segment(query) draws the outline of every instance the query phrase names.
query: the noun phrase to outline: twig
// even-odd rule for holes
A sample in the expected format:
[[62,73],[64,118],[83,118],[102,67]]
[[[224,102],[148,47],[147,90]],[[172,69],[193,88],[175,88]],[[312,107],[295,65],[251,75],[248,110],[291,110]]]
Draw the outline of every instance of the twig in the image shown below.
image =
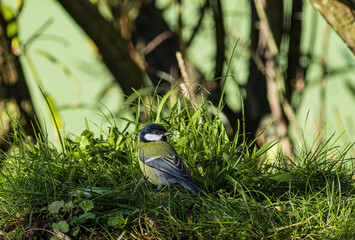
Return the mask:
[[183,57],[187,56],[186,55],[186,47],[183,40],[183,27],[182,14],[183,8],[182,4],[182,0],[177,0],[178,12],[178,34],[179,42],[180,52],[181,52]]
[[267,38],[268,46],[272,55],[275,56],[278,54],[278,48],[270,27],[265,11],[262,3],[261,0],[254,0],[256,9],[261,22],[264,22],[267,28]]
[[[283,97],[282,104],[282,108],[287,118],[291,125],[295,130],[300,141],[301,139],[302,141],[302,133],[294,112],[290,104],[287,99],[281,95],[281,97]],[[256,64],[259,71],[265,76],[267,76],[266,68],[262,60],[258,54],[254,51],[252,51],[248,45],[242,40],[238,34],[234,34],[236,39],[240,39],[240,43],[239,41],[240,46],[241,46],[249,51],[253,60]],[[280,77],[282,82],[283,80],[284,82],[284,77],[281,73]],[[278,87],[276,84],[277,90],[279,92],[281,92]]]
[[166,31],[161,33],[157,36],[151,41],[143,48],[143,53],[146,55],[153,51],[154,49],[164,41],[172,36],[172,33],[170,31]]
[[296,223],[281,227],[276,228],[275,230],[279,231],[287,229],[293,227],[304,224],[305,223],[309,222],[309,220],[310,220],[315,216],[312,216],[310,217],[304,221]]
[[216,51],[215,64],[215,68],[214,77],[218,83],[218,85],[219,85],[222,74],[223,70],[223,64],[225,60],[225,33],[223,17],[222,13],[222,9],[221,0],[215,0],[217,1],[212,1],[211,7],[212,7],[215,26]]
[[181,52],[176,52],[176,56],[180,70],[182,75],[183,81],[184,82],[181,86],[184,95],[191,103],[197,110],[198,106],[195,96],[195,94],[197,87],[198,86],[190,82],[189,77],[187,73],[183,58]]
[[160,207],[164,209],[164,210],[175,223],[177,223],[177,221],[175,219],[167,209],[163,206]]
[[[302,140],[302,132],[297,120],[294,112],[290,104],[287,99],[283,96],[282,104],[282,108],[289,122],[296,132],[299,140]],[[251,54],[252,59],[253,59],[257,66],[259,71],[265,76],[267,76],[266,68],[263,62],[258,54],[250,49],[245,43],[241,42],[241,45],[248,49]],[[284,81],[284,76],[280,74],[281,81]],[[278,87],[276,84],[277,90],[277,92],[281,92]]]
[[[283,116],[282,107],[282,102],[286,100],[284,96],[284,92],[280,89],[285,89],[284,84],[284,79],[282,73],[279,69],[275,60],[278,53],[278,48],[274,37],[269,24],[265,10],[263,4],[260,0],[254,0],[256,9],[259,17],[264,27],[264,34],[266,35],[265,50],[264,57],[265,55],[265,74],[267,86],[267,97],[272,115],[275,121],[277,128],[277,137],[280,138],[280,145],[283,153],[288,157],[292,158],[291,143],[287,135],[288,130],[287,125]],[[260,61],[257,67],[264,66],[261,65],[262,61]],[[290,163],[285,162],[285,166]],[[279,82],[276,81],[278,76]],[[281,85],[281,87],[277,85]]]
[[[262,61],[257,54],[252,54],[252,57],[258,60],[256,62],[259,68],[265,69],[262,71],[265,75],[267,79],[270,90],[275,91],[274,94],[269,94],[268,97],[270,104],[271,110],[276,122],[281,129],[279,130],[279,134],[287,133],[284,129],[285,122],[280,117],[279,113],[281,106],[284,111],[285,115],[298,134],[299,138],[302,138],[302,134],[294,113],[284,94],[286,94],[280,89],[285,89],[284,84],[285,80],[284,76],[280,70],[278,66],[275,65],[275,58],[279,51],[276,44],[275,39],[271,31],[267,17],[261,1],[262,0],[254,0],[256,6],[257,12],[261,20],[266,24],[267,36],[267,41],[269,49],[269,56],[266,56],[266,65],[264,66]],[[277,70],[279,80],[277,85],[276,81],[276,76],[275,69]],[[277,104],[278,106],[274,105]]]

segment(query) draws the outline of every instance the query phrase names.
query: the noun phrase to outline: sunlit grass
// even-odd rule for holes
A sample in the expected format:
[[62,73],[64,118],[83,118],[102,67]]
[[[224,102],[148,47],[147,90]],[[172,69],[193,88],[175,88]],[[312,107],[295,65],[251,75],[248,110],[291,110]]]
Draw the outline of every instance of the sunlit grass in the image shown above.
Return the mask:
[[[95,136],[87,123],[81,136],[63,136],[64,153],[47,141],[44,134],[39,134],[35,145],[26,136],[20,126],[15,124],[17,129],[11,137],[12,153],[3,153],[0,164],[0,238],[11,239],[46,239],[50,238],[93,239],[143,238],[148,239],[355,239],[354,159],[347,159],[347,153],[353,145],[339,147],[335,137],[325,140],[323,145],[301,146],[294,150],[294,159],[289,166],[284,166],[284,158],[280,153],[272,165],[265,163],[265,153],[272,144],[259,149],[245,139],[245,133],[241,130],[230,140],[221,120],[207,111],[209,102],[202,103],[197,109],[189,108],[186,101],[180,99],[172,106],[168,98],[144,97],[140,96],[136,103],[137,117],[135,122],[128,122],[125,129],[117,129],[115,122],[111,121],[112,126]],[[170,142],[185,161],[195,181],[206,193],[205,197],[194,195],[180,186],[165,187],[159,190],[144,179],[140,171],[136,157],[137,133],[143,126],[137,124],[142,113],[150,121],[157,121],[176,134],[170,137]],[[135,125],[135,131],[129,131],[129,125]]]

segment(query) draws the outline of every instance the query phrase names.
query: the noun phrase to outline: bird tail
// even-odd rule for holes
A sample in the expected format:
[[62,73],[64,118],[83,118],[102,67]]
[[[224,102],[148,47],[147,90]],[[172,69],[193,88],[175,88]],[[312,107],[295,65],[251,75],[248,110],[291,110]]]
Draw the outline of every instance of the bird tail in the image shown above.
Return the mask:
[[195,185],[192,181],[182,181],[178,183],[180,184],[195,194],[202,196],[206,196],[205,195],[199,187]]

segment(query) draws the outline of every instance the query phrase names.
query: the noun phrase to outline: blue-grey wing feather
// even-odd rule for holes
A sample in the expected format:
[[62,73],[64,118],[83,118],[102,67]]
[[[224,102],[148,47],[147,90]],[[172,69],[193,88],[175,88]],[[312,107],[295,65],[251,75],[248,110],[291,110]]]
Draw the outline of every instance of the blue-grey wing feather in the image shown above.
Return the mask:
[[139,155],[140,160],[144,162],[146,165],[157,169],[174,177],[189,180],[193,179],[192,178],[186,166],[182,160],[180,159],[178,155],[171,155],[161,158],[163,157],[154,157],[146,158],[140,154]]
[[164,157],[153,156],[155,157],[144,156],[144,151],[139,151],[139,159],[145,164],[150,167],[157,169],[165,174],[165,179],[170,183],[177,183],[183,186],[191,191],[196,194],[204,195],[201,189],[195,185],[187,167],[175,151],[173,154],[167,155]]

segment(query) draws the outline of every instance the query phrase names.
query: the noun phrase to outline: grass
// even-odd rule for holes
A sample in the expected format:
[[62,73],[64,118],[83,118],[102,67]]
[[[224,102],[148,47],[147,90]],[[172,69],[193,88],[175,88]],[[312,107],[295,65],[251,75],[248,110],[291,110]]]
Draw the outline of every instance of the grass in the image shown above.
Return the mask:
[[[245,139],[245,133],[239,132],[231,140],[227,135],[221,120],[207,111],[210,103],[205,102],[196,109],[188,108],[185,100],[179,100],[174,104],[169,104],[169,98],[143,97],[137,91],[139,98],[135,106],[137,113],[136,121],[121,120],[127,122],[127,128],[120,131],[109,115],[110,128],[101,130],[100,136],[95,136],[87,124],[81,136],[61,136],[64,151],[56,148],[45,138],[45,134],[38,135],[36,144],[32,143],[18,124],[14,123],[16,131],[11,137],[12,152],[1,155],[0,164],[0,238],[9,239],[284,239],[355,239],[354,159],[346,154],[353,145],[338,147],[334,138],[326,139],[322,145],[301,146],[294,150],[295,156],[290,166],[283,166],[284,158],[280,153],[272,164],[266,162],[266,153],[271,144],[259,149]],[[170,142],[187,164],[195,181],[206,193],[206,197],[200,197],[179,186],[165,187],[159,190],[145,180],[138,166],[136,150],[138,131],[143,127],[138,124],[139,114],[144,114],[148,121],[157,121],[176,134],[170,137]],[[135,131],[127,131],[129,125],[135,125]]]

